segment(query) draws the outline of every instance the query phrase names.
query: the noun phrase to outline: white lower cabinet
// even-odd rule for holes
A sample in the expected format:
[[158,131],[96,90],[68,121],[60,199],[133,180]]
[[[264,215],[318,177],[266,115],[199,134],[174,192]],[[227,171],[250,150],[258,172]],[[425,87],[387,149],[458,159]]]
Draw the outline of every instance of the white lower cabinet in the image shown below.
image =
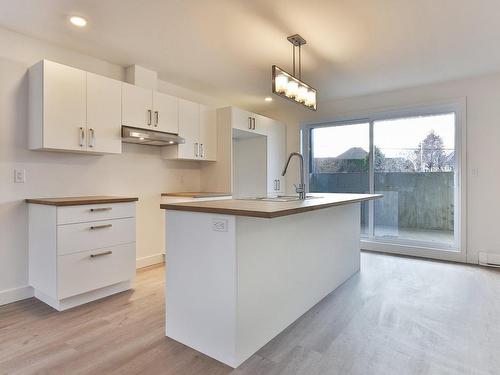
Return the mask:
[[29,283],[34,289],[36,297],[56,309],[60,311],[119,292],[130,289],[132,280],[135,274],[136,255],[135,216],[135,202],[100,204],[69,206],[59,206],[36,204],[29,204]]

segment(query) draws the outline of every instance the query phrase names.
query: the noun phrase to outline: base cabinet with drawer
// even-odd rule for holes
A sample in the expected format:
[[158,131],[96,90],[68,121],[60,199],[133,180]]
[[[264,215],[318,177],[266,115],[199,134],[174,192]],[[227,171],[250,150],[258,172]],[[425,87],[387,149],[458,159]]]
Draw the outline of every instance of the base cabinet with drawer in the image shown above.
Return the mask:
[[29,204],[29,283],[34,289],[35,297],[60,311],[120,292],[131,288],[131,282],[135,275],[136,249],[135,202],[123,202],[121,203],[111,203],[87,204],[71,206],[60,206],[40,204]]

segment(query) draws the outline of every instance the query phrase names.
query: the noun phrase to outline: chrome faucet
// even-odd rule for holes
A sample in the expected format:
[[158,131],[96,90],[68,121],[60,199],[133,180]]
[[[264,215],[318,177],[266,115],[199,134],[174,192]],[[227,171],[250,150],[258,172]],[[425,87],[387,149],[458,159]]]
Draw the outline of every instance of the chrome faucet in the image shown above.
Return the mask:
[[300,161],[299,167],[300,177],[300,182],[298,186],[294,184],[296,192],[299,196],[300,201],[301,200],[305,200],[306,199],[306,195],[304,177],[304,160],[302,154],[301,154],[297,152],[292,152],[289,156],[282,173],[282,176],[285,176],[286,173],[290,162],[293,156],[295,156],[299,157]]

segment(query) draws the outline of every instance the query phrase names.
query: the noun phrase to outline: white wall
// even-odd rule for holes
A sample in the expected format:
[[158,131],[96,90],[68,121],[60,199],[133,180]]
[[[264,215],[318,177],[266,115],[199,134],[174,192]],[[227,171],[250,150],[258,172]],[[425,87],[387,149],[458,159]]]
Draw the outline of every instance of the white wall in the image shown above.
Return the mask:
[[[500,74],[490,75],[365,96],[319,103],[317,113],[293,105],[285,111],[276,111],[268,114],[288,124],[287,139],[288,152],[300,150],[299,139],[299,123],[316,121],[320,122],[337,117],[367,114],[402,107],[407,107],[425,103],[439,102],[450,99],[467,97],[467,174],[466,178],[467,188],[467,261],[473,263],[478,263],[478,252],[482,251],[500,254],[500,238],[497,233],[498,217],[500,210],[500,198],[498,194],[500,183]],[[297,177],[289,176],[286,186],[291,190],[291,185]]]
[[[27,68],[41,59],[45,58],[117,79],[124,79],[124,70],[121,66],[109,63],[5,30],[0,28],[0,304],[12,297],[29,295],[27,274],[28,235],[27,207],[23,199],[30,197],[43,197],[93,195],[123,195],[140,197],[137,207],[137,255],[143,263],[151,259],[158,259],[164,248],[164,216],[159,208],[161,192],[169,191],[196,190],[200,188],[200,164],[196,162],[176,161],[165,161],[160,158],[160,149],[155,147],[125,144],[121,155],[95,156],[27,150],[28,91]],[[165,82],[160,81],[158,90],[209,105],[218,105],[216,100]],[[24,168],[27,175],[25,184],[13,184],[13,168]]]

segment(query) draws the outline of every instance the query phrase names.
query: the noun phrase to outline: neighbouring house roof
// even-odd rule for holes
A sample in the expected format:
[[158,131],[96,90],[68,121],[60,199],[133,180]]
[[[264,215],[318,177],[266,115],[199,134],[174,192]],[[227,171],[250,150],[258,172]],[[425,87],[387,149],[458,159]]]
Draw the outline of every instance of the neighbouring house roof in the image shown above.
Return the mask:
[[335,158],[340,159],[364,159],[367,157],[368,153],[367,151],[360,147],[353,147],[342,153]]

